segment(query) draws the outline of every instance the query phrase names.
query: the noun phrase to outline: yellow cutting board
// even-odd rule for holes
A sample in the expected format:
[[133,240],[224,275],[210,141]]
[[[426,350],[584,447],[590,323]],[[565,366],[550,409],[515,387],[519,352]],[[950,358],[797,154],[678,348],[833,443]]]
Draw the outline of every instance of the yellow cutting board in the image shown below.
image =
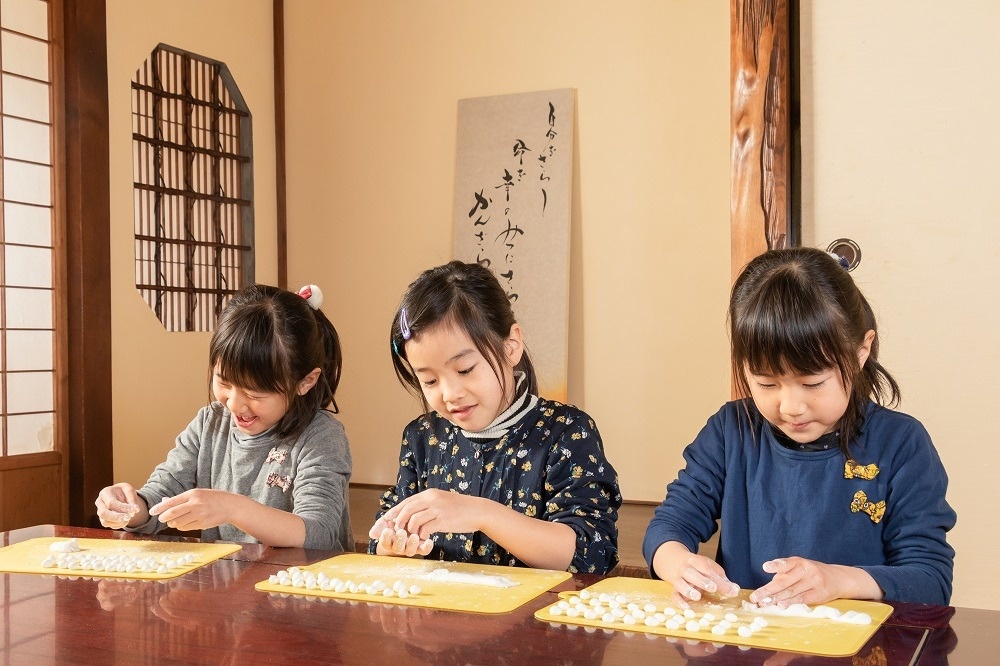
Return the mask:
[[158,561],[163,555],[175,560],[186,553],[194,557],[190,563],[175,567],[163,573],[134,571],[127,572],[51,567],[42,567],[42,561],[49,555],[58,556],[50,548],[53,543],[68,541],[63,537],[44,537],[26,540],[0,549],[0,572],[15,573],[31,573],[66,576],[105,577],[136,579],[169,579],[185,574],[229,554],[239,551],[241,546],[234,544],[81,538],[77,540],[81,554],[90,554],[105,557],[116,555],[137,558],[155,557]]
[[[511,611],[571,577],[568,572],[514,567],[471,564],[360,554],[343,554],[299,569],[303,572],[324,573],[328,578],[368,585],[381,581],[389,588],[398,580],[408,586],[419,585],[420,593],[403,598],[384,596],[382,592],[369,593],[359,590],[355,593],[290,586],[263,581],[255,585],[256,589],[269,592],[356,600],[423,607],[444,610],[483,613],[502,613]],[[507,587],[498,587],[461,580],[446,580],[449,574],[474,577],[479,580],[500,578],[517,584]]]
[[[892,608],[886,604],[867,601],[837,600],[823,604],[844,613],[851,610],[871,616],[872,624],[861,625],[827,619],[762,615],[769,625],[747,637],[738,636],[738,626],[749,624],[756,615],[742,609],[742,601],[748,599],[750,590],[742,590],[737,597],[721,600],[712,598],[690,603],[697,621],[708,612],[715,616],[714,622],[693,632],[687,631],[684,625],[674,631],[664,626],[646,626],[641,619],[633,626],[621,622],[607,623],[600,619],[588,620],[582,616],[568,617],[564,612],[553,616],[552,609],[558,606],[557,602],[537,611],[534,616],[542,621],[647,633],[715,643],[728,643],[779,651],[787,651],[829,656],[850,656],[859,651],[892,612]],[[673,605],[671,598],[673,587],[665,581],[624,577],[605,578],[586,589],[593,599],[602,593],[616,597],[620,595],[642,607],[651,602],[660,610]],[[722,635],[712,633],[711,627],[727,613],[734,613],[739,620]],[[580,592],[564,592],[559,594],[563,600]]]

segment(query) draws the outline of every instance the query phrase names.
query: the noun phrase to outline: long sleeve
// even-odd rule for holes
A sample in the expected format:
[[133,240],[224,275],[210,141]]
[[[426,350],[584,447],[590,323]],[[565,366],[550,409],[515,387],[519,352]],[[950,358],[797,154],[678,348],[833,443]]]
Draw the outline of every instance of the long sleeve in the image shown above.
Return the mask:
[[880,468],[887,474],[883,523],[884,564],[860,566],[875,579],[884,592],[886,599],[944,605],[949,604],[952,590],[954,550],[946,541],[946,532],[956,524],[956,514],[946,501],[947,475],[928,434],[918,422],[911,420],[906,430],[898,433],[896,448],[891,458],[894,464],[890,466],[883,463]]
[[543,484],[546,506],[542,519],[566,524],[573,528],[577,535],[575,552],[569,571],[606,574],[618,564],[617,528],[616,521],[621,502],[617,474],[606,458],[600,435],[593,421],[583,413],[560,415],[550,426],[554,432],[563,425],[550,451]]
[[665,499],[655,510],[643,540],[643,554],[649,565],[651,576],[656,577],[652,569],[653,556],[660,545],[669,541],[677,541],[686,546],[691,552],[696,553],[700,544],[706,542],[716,530],[726,483],[726,414],[720,411],[702,429],[693,442],[683,450],[685,465],[675,480],[668,485]]
[[349,514],[348,489],[352,466],[349,447],[343,425],[327,412],[320,412],[320,416],[307,428],[298,441],[292,486],[292,512],[302,518],[306,527],[305,548],[332,549],[353,552],[354,543]]
[[[169,498],[197,487],[199,460],[204,433],[211,414],[208,408],[203,408],[176,439],[174,448],[169,452],[166,460],[155,468],[146,483],[137,491],[150,508],[165,498]],[[166,527],[156,516],[150,516],[145,523],[127,530],[145,534],[157,533]]]

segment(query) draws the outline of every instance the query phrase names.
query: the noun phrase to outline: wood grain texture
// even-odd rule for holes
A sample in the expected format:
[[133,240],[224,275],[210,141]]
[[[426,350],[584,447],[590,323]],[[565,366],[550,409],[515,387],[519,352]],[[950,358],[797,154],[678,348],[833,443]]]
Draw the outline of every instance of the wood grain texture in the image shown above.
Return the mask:
[[733,279],[749,260],[768,249],[787,247],[794,235],[790,233],[791,214],[789,185],[791,181],[790,81],[791,71],[789,0],[731,0],[731,188],[732,275]]

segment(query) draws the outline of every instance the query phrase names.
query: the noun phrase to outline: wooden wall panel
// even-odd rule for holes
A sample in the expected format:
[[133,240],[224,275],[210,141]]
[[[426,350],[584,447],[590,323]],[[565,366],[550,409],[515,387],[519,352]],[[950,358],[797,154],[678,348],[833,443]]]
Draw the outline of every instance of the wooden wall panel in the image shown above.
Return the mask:
[[3,470],[0,476],[0,525],[4,531],[42,524],[57,524],[61,522],[64,509],[62,503],[64,494],[57,491],[62,485],[62,467],[61,456],[56,456],[56,464],[20,467]]
[[768,249],[791,246],[798,243],[797,221],[792,219],[792,181],[791,84],[793,75],[792,38],[792,0],[731,0],[731,188],[732,274],[734,278],[749,260]]

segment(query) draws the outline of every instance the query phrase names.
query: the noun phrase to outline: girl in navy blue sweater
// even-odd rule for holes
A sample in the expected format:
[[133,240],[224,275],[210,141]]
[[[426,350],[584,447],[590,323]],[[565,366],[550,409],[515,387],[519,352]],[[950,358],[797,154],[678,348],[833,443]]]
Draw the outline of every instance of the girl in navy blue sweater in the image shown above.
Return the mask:
[[[877,599],[947,604],[951,597],[954,551],[945,539],[957,516],[946,501],[947,475],[925,428],[913,418],[887,408],[899,402],[899,386],[879,362],[876,324],[872,309],[847,272],[829,254],[809,247],[769,251],[750,262],[733,286],[729,310],[733,376],[743,398],[722,406],[683,453],[686,464],[672,483],[647,530],[643,550],[652,574],[673,584],[675,601],[683,607],[707,593],[729,598],[741,588],[751,589],[750,601],[762,606],[823,603],[836,598]],[[716,561],[696,554],[717,528],[722,523]]]

